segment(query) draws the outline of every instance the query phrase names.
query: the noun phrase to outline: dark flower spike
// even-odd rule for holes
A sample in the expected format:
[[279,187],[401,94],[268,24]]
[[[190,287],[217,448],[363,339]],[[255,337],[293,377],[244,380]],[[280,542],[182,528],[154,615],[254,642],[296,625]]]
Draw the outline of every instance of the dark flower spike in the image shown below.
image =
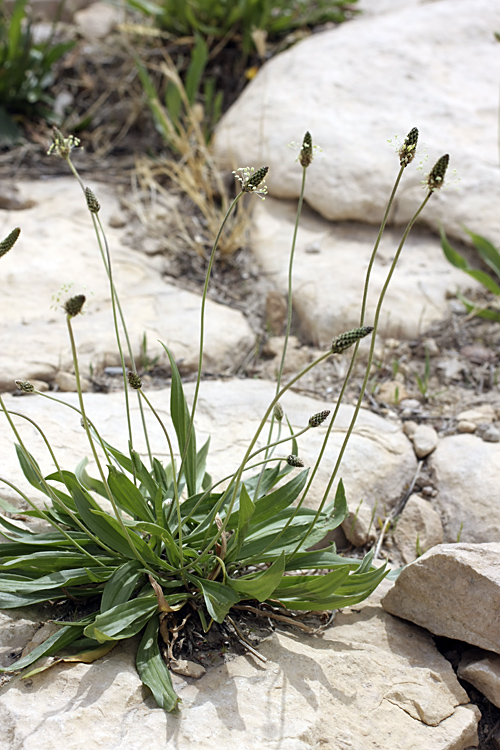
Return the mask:
[[340,353],[344,351],[354,344],[355,342],[368,335],[373,331],[373,326],[363,326],[341,334],[335,338],[333,340],[331,349],[332,353]]
[[415,156],[417,147],[419,132],[417,128],[412,128],[408,134],[399,152],[400,164],[403,167],[407,167],[413,160]]
[[64,309],[68,316],[73,317],[80,313],[84,303],[86,299],[85,295],[77,295],[67,300],[64,306]]
[[282,407],[280,403],[276,403],[274,407],[274,417],[277,421],[281,422],[283,418],[284,414],[283,408]]
[[293,467],[304,467],[304,463],[302,459],[301,460],[298,456],[291,454],[286,458],[287,464]]
[[330,410],[324,410],[311,416],[309,420],[309,426],[312,428],[317,427],[323,423],[326,420],[330,413]]
[[85,190],[85,196],[88,208],[91,213],[97,214],[101,207],[93,192],[90,188],[86,187]]
[[246,181],[242,187],[243,192],[255,192],[264,180],[270,167],[264,166],[255,171]]
[[306,168],[310,165],[313,159],[313,152],[312,139],[311,135],[308,130],[304,137],[302,146],[301,151],[299,156],[299,160],[302,166]]
[[135,373],[131,371],[130,370],[127,374],[129,384],[133,389],[140,390],[142,386],[142,382],[140,377]]
[[15,380],[15,383],[18,389],[26,393],[30,393],[34,392],[35,388],[29,381],[21,380]]
[[449,162],[449,154],[445,154],[436,162],[427,179],[427,186],[431,192],[442,187]]
[[4,255],[13,247],[19,236],[21,231],[20,228],[16,228],[11,231],[9,235],[0,243],[0,258]]

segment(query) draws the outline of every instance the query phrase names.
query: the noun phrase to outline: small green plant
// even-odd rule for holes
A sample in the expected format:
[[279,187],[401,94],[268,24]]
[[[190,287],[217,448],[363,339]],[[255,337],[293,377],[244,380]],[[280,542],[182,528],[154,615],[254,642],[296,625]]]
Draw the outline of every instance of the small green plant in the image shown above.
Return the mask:
[[[441,243],[444,254],[447,259],[454,267],[458,268],[483,285],[484,288],[496,296],[500,298],[500,285],[487,273],[481,270],[473,269],[465,258],[456,251],[450,244],[442,227],[441,228]],[[479,256],[500,280],[500,254],[493,244],[483,237],[464,228],[470,237]],[[491,308],[480,308],[457,291],[457,296],[464,305],[469,313],[489,320],[500,321],[500,312]]]
[[[54,65],[75,45],[74,41],[54,43],[55,21],[47,41],[35,44],[30,18],[27,10],[28,0],[15,0],[11,12],[7,12],[6,3],[0,3],[0,142],[14,142],[21,134],[16,122],[19,117],[41,117],[54,123],[52,108],[53,100],[49,92],[50,87],[54,82]],[[60,10],[64,1],[60,2]]]
[[426,399],[428,398],[428,392],[430,372],[430,356],[428,347],[426,344],[425,349],[425,362],[424,373],[422,379],[417,373],[416,378],[418,388],[423,398]]
[[141,342],[140,359],[140,367],[141,371],[145,372],[149,372],[156,366],[159,360],[159,355],[152,358],[149,356],[148,351],[147,336],[144,331],[143,337]]
[[231,41],[238,41],[245,56],[254,48],[254,33],[257,28],[270,37],[284,36],[296,28],[321,24],[331,21],[340,22],[346,19],[346,10],[352,7],[353,3],[347,3],[343,0],[296,0],[275,0],[271,3],[267,0],[163,0],[159,3],[155,3],[150,0],[127,0],[128,5],[155,19],[157,26],[176,37],[192,36],[197,34],[211,40],[212,47],[220,49]]
[[[31,508],[25,515],[45,521],[48,528],[36,532],[12,516],[19,510],[1,500],[0,528],[0,610],[69,599],[77,603],[86,601],[88,614],[75,621],[60,622],[60,629],[29,654],[0,672],[15,672],[29,668],[25,678],[51,666],[32,667],[38,659],[71,647],[72,654],[59,659],[90,662],[110,651],[120,641],[141,633],[136,662],[141,681],[149,687],[158,705],[171,712],[179,703],[164,656],[169,657],[168,631],[179,632],[188,618],[198,618],[203,631],[234,616],[233,609],[248,606],[259,614],[259,603],[267,602],[286,616],[288,610],[325,611],[353,605],[365,599],[387,575],[386,566],[372,566],[373,550],[362,560],[338,556],[334,546],[313,550],[348,515],[343,485],[337,474],[367,387],[382,304],[398,259],[411,228],[435,190],[442,185],[449,157],[440,158],[428,178],[426,196],[406,227],[378,300],[372,327],[364,324],[370,273],[402,173],[413,157],[419,132],[412,129],[400,151],[400,167],[365,277],[359,328],[335,336],[330,348],[283,385],[281,366],[276,391],[239,465],[215,481],[206,471],[209,443],[198,445],[194,419],[201,385],[207,293],[218,244],[230,213],[245,194],[265,195],[267,167],[237,170],[240,187],[217,233],[208,262],[201,303],[198,369],[192,401],[188,403],[173,353],[163,345],[171,366],[170,415],[173,428],[163,422],[138,375],[122,308],[115,287],[110,254],[100,217],[100,205],[94,193],[84,186],[71,160],[71,151],[78,142],[74,137],[65,138],[55,129],[51,151],[64,158],[82,187],[109,283],[117,345],[123,372],[129,448],[123,451],[107,442],[87,412],[82,392],[74,329],[86,300],[81,293],[67,299],[64,309],[78,391],[78,406],[37,390],[26,380],[15,381],[20,391],[35,393],[75,412],[83,425],[98,476],[89,474],[85,457],[72,472],[61,466],[41,427],[25,415],[9,411],[0,396],[0,406],[15,436],[17,454],[24,476],[45,499],[42,508],[3,476],[0,480],[15,490]],[[312,415],[302,428],[294,432],[280,404],[281,397],[310,370],[328,357],[341,355],[350,348],[352,353],[349,368],[311,472],[299,456],[298,438],[325,423],[330,416],[328,408]],[[363,384],[342,446],[316,511],[303,504],[323,459],[354,363],[360,340],[372,335]],[[23,418],[39,432],[52,458],[53,470],[45,477],[12,416]],[[160,423],[170,458],[164,465],[154,456],[148,439],[147,414]],[[139,403],[148,456],[137,453],[131,425],[129,399],[134,395]],[[296,226],[303,200],[306,172],[312,160],[312,138],[307,132],[300,156],[303,177]],[[12,249],[21,231],[16,228],[0,245],[0,257]],[[270,435],[261,448],[257,444],[267,424]],[[297,234],[295,230],[290,261],[291,271]],[[132,366],[126,373],[125,352]]]

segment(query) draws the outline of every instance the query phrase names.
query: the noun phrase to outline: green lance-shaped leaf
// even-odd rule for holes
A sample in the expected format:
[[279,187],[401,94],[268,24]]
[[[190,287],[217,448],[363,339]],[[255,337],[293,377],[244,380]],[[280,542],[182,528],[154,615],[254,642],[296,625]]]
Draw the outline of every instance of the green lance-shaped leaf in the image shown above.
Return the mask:
[[98,615],[93,623],[87,626],[84,631],[84,635],[101,643],[110,640],[121,640],[135,635],[142,629],[157,610],[158,605],[156,596],[148,595],[121,603]]
[[443,251],[448,261],[454,266],[465,272],[472,278],[478,281],[491,292],[496,295],[500,295],[500,287],[488,274],[483,271],[473,269],[465,258],[453,248],[448,241],[443,227],[440,228],[441,236],[441,242]]
[[193,426],[189,436],[190,415],[183,389],[182,382],[176,363],[169,349],[162,342],[162,345],[166,352],[169,358],[172,373],[171,382],[171,395],[170,402],[171,416],[177,436],[181,456],[185,454],[184,471],[189,495],[195,494],[197,490],[196,486],[197,474],[196,458],[197,460],[195,431]]
[[80,622],[65,626],[52,635],[41,644],[35,648],[27,655],[8,667],[0,667],[0,672],[14,672],[19,671],[29,666],[44,656],[49,656],[72,643],[80,637],[86,625],[92,618],[88,617]]
[[52,572],[46,575],[36,578],[28,578],[24,576],[10,575],[4,573],[0,580],[0,592],[19,594],[27,594],[55,589],[62,589],[62,587],[82,585],[90,583],[101,582],[107,581],[114,572],[115,567],[105,567],[85,568],[84,567]]
[[480,235],[474,233],[465,227],[464,228],[467,233],[468,233],[472,240],[476,249],[485,263],[493,270],[496,275],[500,278],[500,254],[496,247],[488,240]]
[[191,575],[187,577],[200,589],[203,595],[208,612],[211,618],[217,622],[221,623],[233,605],[239,602],[241,598],[230,586],[217,582],[208,580]]
[[242,599],[256,599],[261,602],[271,597],[273,593],[279,585],[283,576],[285,565],[285,554],[282,552],[278,559],[265,571],[256,575],[247,576],[236,579],[228,579],[228,584],[240,595]]
[[89,493],[84,490],[79,484],[74,474],[67,471],[61,471],[66,486],[74,500],[79,513],[83,521],[90,531],[98,537],[105,544],[126,558],[131,558],[133,554],[128,542],[120,528],[116,528],[112,522],[114,520],[106,514],[101,515],[101,509]]
[[339,587],[344,584],[350,574],[350,569],[348,565],[344,565],[338,569],[322,576],[314,575],[290,576],[284,577],[274,592],[274,598],[280,600],[281,595],[291,598],[311,598],[312,595],[324,598],[336,592]]
[[310,469],[306,469],[295,476],[288,482],[274,491],[258,499],[255,505],[255,512],[252,518],[252,523],[259,523],[273,516],[278,512],[290,506],[297,498],[304,486]]
[[127,476],[112,466],[109,466],[108,484],[115,500],[120,508],[125,511],[138,520],[155,522],[155,516],[145,500],[141,492]]
[[104,587],[101,603],[101,613],[108,611],[117,605],[128,601],[137,585],[143,574],[140,563],[135,560],[130,560],[117,568]]
[[180,700],[173,687],[170,673],[161,655],[158,644],[159,622],[159,616],[154,616],[149,620],[137,652],[136,664],[139,675],[143,683],[150,689],[157,704],[169,713],[175,709]]

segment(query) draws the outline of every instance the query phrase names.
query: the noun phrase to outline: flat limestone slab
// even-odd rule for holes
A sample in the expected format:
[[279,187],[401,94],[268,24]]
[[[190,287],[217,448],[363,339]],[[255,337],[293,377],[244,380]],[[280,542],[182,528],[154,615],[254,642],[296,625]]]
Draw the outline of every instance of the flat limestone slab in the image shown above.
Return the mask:
[[236,745],[243,750],[311,750],[324,747],[349,750],[386,750],[389,746],[401,750],[463,750],[477,744],[476,725],[480,715],[458,683],[449,663],[438,653],[428,634],[385,613],[378,604],[369,602],[338,614],[323,638],[276,632],[258,648],[268,661],[264,664],[249,657],[238,657],[196,681],[174,676],[175,686],[182,699],[181,709],[175,716],[157,708],[135,672],[134,645],[121,645],[93,665],[59,665],[24,682],[15,677],[0,689],[0,750],[53,750],[54,746],[72,750],[121,750],[142,750],[149,745],[174,750],[230,750]]
[[[338,478],[343,478],[349,505],[354,512],[362,499],[364,506],[386,508],[400,497],[406,484],[410,482],[416,467],[416,458],[411,444],[399,424],[362,409],[339,470]],[[211,436],[207,468],[215,481],[236,470],[275,392],[275,386],[267,381],[233,379],[202,382],[196,420],[198,448]],[[63,405],[51,402],[39,395],[18,397],[6,395],[4,399],[7,409],[27,415],[42,427],[52,446],[62,468],[72,470],[86,456],[90,458],[91,454],[86,435],[81,427],[79,414]],[[100,394],[90,393],[84,396],[87,414],[105,439],[127,454],[127,435],[123,393]],[[305,504],[316,508],[322,497],[353,413],[353,406],[343,405],[329,440],[324,459]],[[16,484],[35,499],[37,494],[24,478],[17,462],[13,437],[5,417],[0,412],[0,454],[2,458],[1,476]],[[333,409],[333,405],[290,392],[283,397],[281,403],[296,432],[305,427],[311,415],[327,408]],[[34,427],[24,419],[14,417],[29,451],[38,459],[43,472],[47,474],[54,470],[48,453]],[[327,429],[323,426],[309,431],[298,440],[300,454],[307,466],[312,466],[322,444]],[[145,410],[153,453],[162,462],[168,461],[168,451],[163,433],[157,421]],[[136,447],[147,462],[136,394],[129,392]],[[148,395],[165,424],[169,426],[170,391],[166,390],[150,391]],[[15,501],[16,495],[8,486],[0,486],[0,496]],[[57,394],[64,402],[77,406],[77,394]],[[279,449],[285,459],[291,449],[289,442]],[[192,398],[193,383],[186,385],[187,399]],[[259,441],[260,446],[267,437],[268,429],[266,425]],[[96,468],[89,468],[90,473],[95,475]],[[336,487],[334,483],[331,500]]]
[[[303,339],[316,345],[328,346],[334,336],[359,325],[365,275],[377,236],[376,228],[349,222],[329,222],[307,207],[303,210],[297,237],[293,273],[293,307]],[[420,227],[415,227],[406,242],[389,286],[380,317],[379,332],[383,337],[416,338],[432,323],[448,315],[448,291],[479,286],[463,273],[451,266],[443,256],[438,238]],[[288,267],[297,207],[296,202],[267,198],[255,207],[253,217],[252,248],[262,268],[283,296],[287,295]],[[365,323],[372,325],[379,296],[401,239],[402,230],[387,228],[372,268]]]
[[[83,316],[76,317],[73,324],[82,374],[88,375],[91,366],[96,373],[104,366],[119,364],[114,332],[109,284],[104,269],[89,213],[80,188],[75,179],[67,177],[55,180],[19,183],[21,200],[33,202],[32,207],[21,210],[0,211],[0,235],[3,239],[17,226],[21,227],[21,236],[12,250],[0,260],[0,295],[2,314],[0,324],[0,349],[2,353],[0,389],[12,389],[14,379],[39,379],[52,382],[58,370],[73,371],[65,315],[61,306],[70,296],[84,293],[87,298]],[[119,294],[135,357],[139,359],[144,333],[147,340],[149,358],[159,357],[159,363],[169,361],[158,340],[163,341],[171,349],[176,360],[184,372],[197,369],[200,321],[200,297],[164,281],[151,259],[124,244],[124,230],[109,226],[109,220],[118,208],[117,196],[105,185],[91,185],[102,206],[100,213],[110,248],[114,281]],[[255,338],[242,313],[209,300],[206,312],[205,369],[214,372],[234,371],[252,348]],[[67,291],[59,292],[64,285],[71,288]],[[53,300],[59,294],[59,304]]]
[[[421,219],[436,231],[441,221],[449,233],[464,238],[462,224],[500,245],[500,221],[497,208],[500,198],[500,172],[498,168],[498,45],[493,32],[498,27],[498,7],[490,0],[436,0],[389,11],[375,15],[362,15],[334,29],[311,36],[267,62],[218,124],[215,143],[218,161],[227,168],[270,166],[267,182],[272,196],[291,199],[299,196],[302,172],[287,144],[300,143],[307,129],[321,149],[308,169],[305,199],[318,213],[331,220],[379,224],[400,165],[397,156],[386,141],[398,134],[401,141],[414,126],[420,130],[421,153],[429,155],[423,171],[427,173],[442,154],[450,153],[450,171],[458,170],[458,190],[443,190],[431,198]],[[405,225],[423,199],[422,172],[416,170],[419,158],[405,170],[391,222]]]

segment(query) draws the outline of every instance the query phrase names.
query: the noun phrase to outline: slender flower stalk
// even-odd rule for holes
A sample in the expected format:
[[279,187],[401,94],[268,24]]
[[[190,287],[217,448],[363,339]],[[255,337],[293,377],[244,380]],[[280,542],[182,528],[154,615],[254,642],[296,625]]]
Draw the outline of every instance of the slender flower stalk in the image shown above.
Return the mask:
[[242,168],[238,171],[243,171],[243,178],[234,172],[242,186],[240,191],[233,200],[228,208],[220,226],[213,245],[208,263],[202,295],[200,318],[200,337],[197,375],[191,409],[190,420],[178,475],[180,480],[191,440],[201,381],[205,332],[205,323],[206,303],[209,283],[216,252],[222,233],[231,213],[245,192],[253,192],[258,194],[267,193],[267,188],[264,183],[269,167],[263,167],[255,171],[251,168]]
[[[299,159],[302,166],[302,178],[295,220],[288,267],[287,296],[287,320],[282,353],[280,363],[278,370],[276,386],[276,393],[280,390],[288,346],[289,339],[291,331],[293,307],[293,269],[297,238],[300,219],[302,210],[305,188],[307,167],[312,163],[313,157],[312,135],[307,131],[304,137]],[[261,471],[254,493],[254,500],[258,497],[265,469],[265,464]],[[272,436],[274,425],[274,415],[272,416],[269,428],[268,443],[271,443]],[[265,455],[270,455],[268,451]]]
[[90,447],[108,499],[112,505],[115,516],[128,543],[133,554],[141,563],[147,570],[149,567],[142,557],[133,543],[128,530],[123,521],[121,514],[110,489],[95,446],[90,430],[89,422],[86,415],[83,398],[76,346],[71,323],[72,316],[68,313],[66,318],[71,347],[73,363],[75,374],[79,404],[83,422],[83,426],[87,435]]
[[422,203],[408,223],[397,250],[379,297],[375,313],[373,329],[374,333],[372,337],[365,374],[353,415],[347,431],[335,465],[324,493],[323,498],[312,522],[302,541],[297,547],[292,555],[301,547],[311,532],[327,500],[351,435],[363,400],[369,377],[374,354],[375,342],[375,337],[378,327],[381,310],[386,293],[404,245],[411,230],[435,190],[441,188],[444,183],[444,179],[450,156],[446,155],[438,160],[428,178],[428,192]]
[[[84,185],[71,159],[71,153],[80,143],[79,139],[71,135],[65,138],[58,129],[53,127],[53,142],[47,154],[55,153],[66,161],[70,170],[77,180],[84,194],[88,209],[91,214],[95,233],[104,267],[109,280],[115,332],[115,336],[119,353],[124,383],[124,392],[126,416],[130,450],[133,450],[133,438],[127,384],[126,366],[118,324],[118,315],[120,319],[133,372],[137,372],[132,348],[125,319],[113,279],[111,260],[106,234],[99,216],[100,204],[92,191]],[[138,402],[143,430],[150,463],[153,464],[153,459],[141,400],[138,396]]]
[[[400,162],[400,168],[390,194],[369,262],[365,276],[360,315],[360,328],[364,326],[369,288],[373,266],[398,189],[405,169],[413,160],[415,156],[418,142],[419,130],[414,127],[409,132],[398,154]],[[360,341],[356,341],[354,349],[349,364],[335,407],[333,415],[328,428],[321,448],[297,507],[301,507],[313,483],[324,456],[330,435],[334,425],[356,362]],[[371,340],[374,341],[374,335]]]

